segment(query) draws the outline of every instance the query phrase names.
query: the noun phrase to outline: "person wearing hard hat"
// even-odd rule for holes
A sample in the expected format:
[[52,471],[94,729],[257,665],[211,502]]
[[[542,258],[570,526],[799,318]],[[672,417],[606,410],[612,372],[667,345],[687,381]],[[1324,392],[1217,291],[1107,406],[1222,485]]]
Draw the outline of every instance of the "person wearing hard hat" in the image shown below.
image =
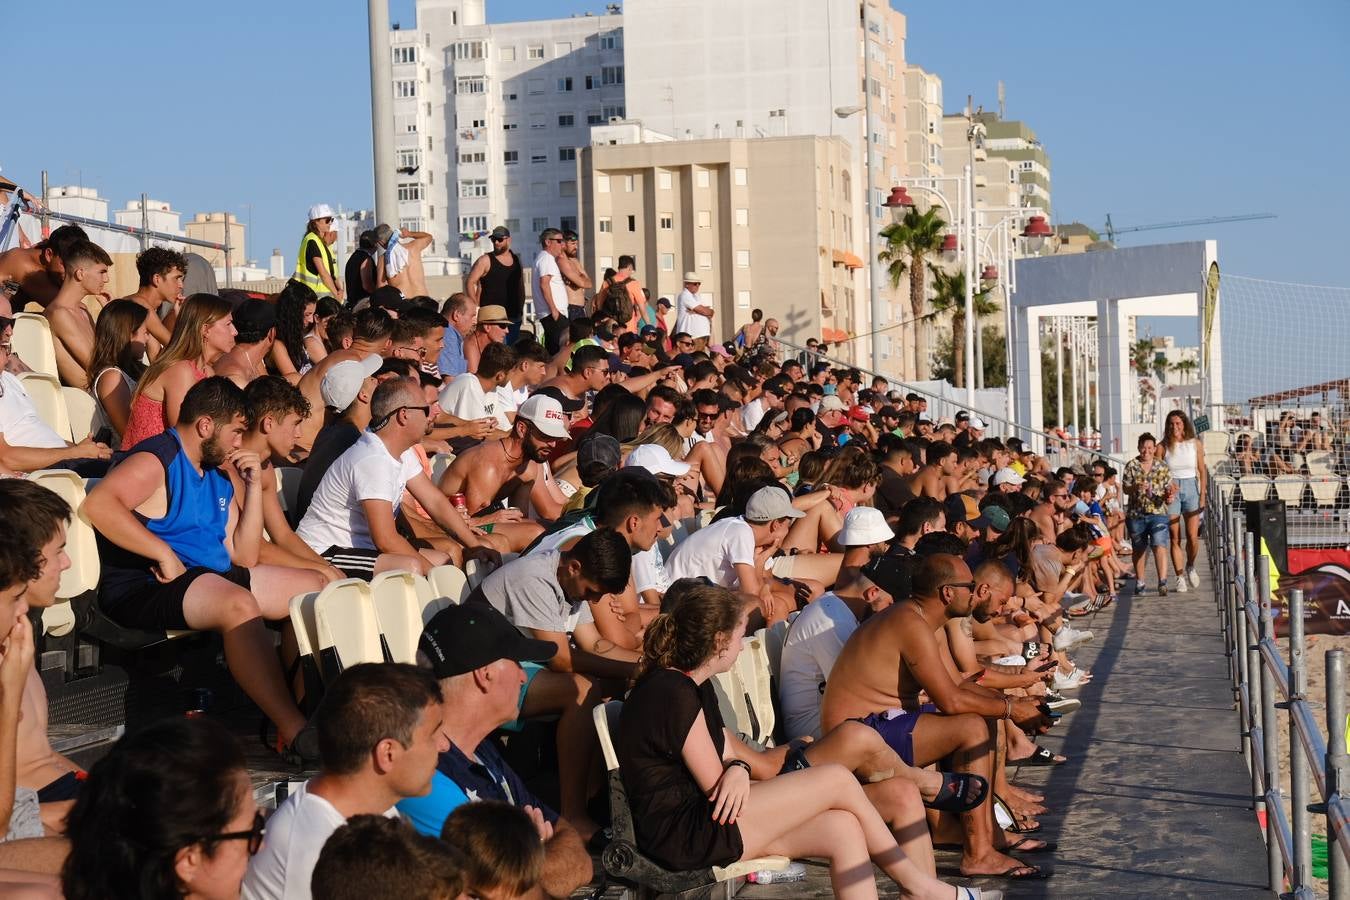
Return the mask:
[[321,203],[310,207],[307,227],[301,241],[293,280],[305,285],[314,291],[317,296],[331,296],[340,303],[344,300],[343,286],[337,275],[335,257],[331,246],[337,239],[336,212],[327,204]]

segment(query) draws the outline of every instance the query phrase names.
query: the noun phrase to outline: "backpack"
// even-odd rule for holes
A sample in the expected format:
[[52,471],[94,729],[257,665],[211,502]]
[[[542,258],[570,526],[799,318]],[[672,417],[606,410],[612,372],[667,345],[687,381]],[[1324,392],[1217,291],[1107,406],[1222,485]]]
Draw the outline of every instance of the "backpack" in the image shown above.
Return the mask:
[[612,319],[621,327],[626,326],[634,314],[634,307],[628,289],[629,279],[616,282],[611,282],[605,292],[598,307],[599,313]]

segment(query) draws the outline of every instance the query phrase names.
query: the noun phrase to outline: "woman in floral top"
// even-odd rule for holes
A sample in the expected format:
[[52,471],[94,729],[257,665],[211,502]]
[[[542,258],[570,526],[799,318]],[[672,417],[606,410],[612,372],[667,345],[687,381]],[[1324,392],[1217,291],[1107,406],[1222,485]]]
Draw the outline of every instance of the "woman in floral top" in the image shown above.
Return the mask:
[[1155,457],[1156,441],[1151,433],[1143,433],[1138,440],[1139,455],[1124,466],[1122,486],[1129,499],[1127,526],[1132,544],[1136,583],[1135,594],[1140,596],[1145,590],[1146,552],[1151,546],[1159,580],[1159,596],[1167,594],[1167,555],[1169,543],[1167,507],[1176,492],[1176,485],[1165,462]]

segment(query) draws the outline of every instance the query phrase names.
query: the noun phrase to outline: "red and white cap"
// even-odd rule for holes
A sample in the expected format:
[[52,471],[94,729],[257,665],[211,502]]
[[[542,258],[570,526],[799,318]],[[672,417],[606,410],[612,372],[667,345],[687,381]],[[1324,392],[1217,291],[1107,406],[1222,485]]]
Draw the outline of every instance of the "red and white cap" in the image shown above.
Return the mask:
[[523,417],[542,433],[551,438],[565,439],[570,436],[567,428],[568,418],[559,402],[554,398],[536,394],[527,399],[518,409],[517,415]]

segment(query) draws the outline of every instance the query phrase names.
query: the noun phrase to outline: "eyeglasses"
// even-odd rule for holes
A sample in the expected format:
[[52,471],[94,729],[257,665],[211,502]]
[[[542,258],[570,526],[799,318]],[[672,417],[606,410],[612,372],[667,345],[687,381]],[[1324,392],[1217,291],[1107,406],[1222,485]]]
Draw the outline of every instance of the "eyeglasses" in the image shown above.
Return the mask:
[[708,412],[698,411],[696,414],[696,418],[700,420],[713,420],[721,415],[720,411]]
[[255,856],[261,848],[265,830],[265,818],[261,810],[255,813],[251,829],[245,831],[227,832],[203,838],[201,842],[211,844],[231,840],[247,840],[247,852],[250,857]]
[[504,241],[509,239],[509,236],[494,237],[495,236],[491,238],[491,241],[495,243]]
[[564,243],[563,239],[559,238],[549,238],[545,243]]
[[676,346],[693,346],[694,342],[691,340],[681,340],[676,342]]
[[973,581],[968,582],[944,583],[941,587],[965,588],[968,590],[974,591],[977,586],[977,582]]

